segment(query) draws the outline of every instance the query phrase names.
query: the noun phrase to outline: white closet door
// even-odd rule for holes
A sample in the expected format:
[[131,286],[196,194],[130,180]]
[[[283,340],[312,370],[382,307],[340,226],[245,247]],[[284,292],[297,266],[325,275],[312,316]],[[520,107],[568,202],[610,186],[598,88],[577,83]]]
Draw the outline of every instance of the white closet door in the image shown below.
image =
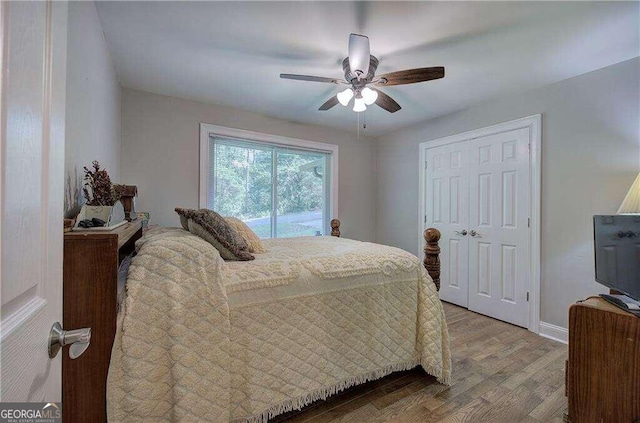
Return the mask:
[[527,327],[529,319],[529,305],[527,296],[529,289],[530,231],[528,226],[530,194],[529,150],[529,128],[525,128],[469,140],[469,239],[469,309],[520,326]]
[[468,186],[467,161],[468,141],[426,149],[426,156],[427,168],[425,184],[426,191],[425,195],[426,227],[434,227],[441,231],[442,236],[439,243],[441,250],[441,287],[439,293],[441,299],[464,307],[468,307],[468,245],[466,232],[468,228]]

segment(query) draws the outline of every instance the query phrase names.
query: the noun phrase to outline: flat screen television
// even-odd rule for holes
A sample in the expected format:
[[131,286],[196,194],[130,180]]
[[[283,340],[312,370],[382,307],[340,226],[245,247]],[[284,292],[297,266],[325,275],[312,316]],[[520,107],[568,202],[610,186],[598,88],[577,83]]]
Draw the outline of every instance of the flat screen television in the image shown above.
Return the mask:
[[594,218],[595,262],[596,281],[608,287],[625,294],[635,300],[640,302],[640,215],[596,215]]

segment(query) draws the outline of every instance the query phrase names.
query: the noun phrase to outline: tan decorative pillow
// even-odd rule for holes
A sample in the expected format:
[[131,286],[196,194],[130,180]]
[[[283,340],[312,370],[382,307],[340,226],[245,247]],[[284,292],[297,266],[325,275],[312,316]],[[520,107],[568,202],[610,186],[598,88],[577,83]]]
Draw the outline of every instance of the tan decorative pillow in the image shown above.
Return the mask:
[[244,261],[253,260],[254,256],[249,253],[247,244],[239,233],[225,221],[223,217],[211,210],[203,209],[197,210],[177,208],[174,210],[180,215],[188,219],[188,227],[189,231],[205,240],[215,247],[220,253],[221,257],[226,260],[237,260]]
[[188,225],[188,219],[187,217],[183,215],[179,215],[181,225],[183,228],[184,229],[188,231],[189,230]]
[[248,245],[249,252],[256,254],[266,253],[267,252],[262,243],[261,240],[249,226],[241,220],[235,217],[227,216],[223,218],[243,237],[243,238]]

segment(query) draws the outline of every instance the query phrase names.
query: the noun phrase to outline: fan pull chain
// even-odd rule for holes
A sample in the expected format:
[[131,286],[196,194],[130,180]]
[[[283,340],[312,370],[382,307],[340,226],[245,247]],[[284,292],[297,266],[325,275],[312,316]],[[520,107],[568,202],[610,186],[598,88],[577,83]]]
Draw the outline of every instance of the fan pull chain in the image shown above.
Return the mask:
[[363,130],[366,130],[367,126],[366,121],[366,111],[364,112],[358,112],[357,115],[358,120],[357,127],[357,136],[359,140],[360,132],[360,115],[364,116],[363,117],[363,122],[362,126]]

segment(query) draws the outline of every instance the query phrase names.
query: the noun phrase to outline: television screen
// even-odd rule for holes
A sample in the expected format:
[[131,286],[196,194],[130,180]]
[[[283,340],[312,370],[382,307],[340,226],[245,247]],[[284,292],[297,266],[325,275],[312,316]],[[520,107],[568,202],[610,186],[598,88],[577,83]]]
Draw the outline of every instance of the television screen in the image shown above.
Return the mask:
[[636,300],[640,300],[640,215],[596,215],[594,220],[595,254],[596,281],[606,286],[621,292]]

